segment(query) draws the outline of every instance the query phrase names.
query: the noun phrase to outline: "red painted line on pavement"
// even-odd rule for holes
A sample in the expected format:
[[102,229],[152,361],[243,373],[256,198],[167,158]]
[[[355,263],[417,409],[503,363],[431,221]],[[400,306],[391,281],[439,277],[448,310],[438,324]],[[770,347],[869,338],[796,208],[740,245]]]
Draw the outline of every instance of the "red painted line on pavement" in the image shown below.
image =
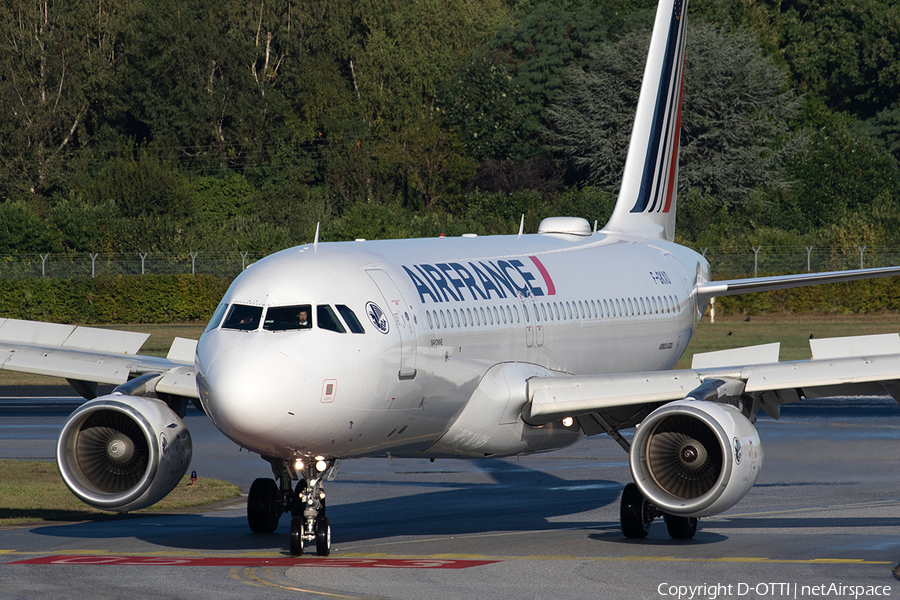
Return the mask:
[[83,565],[96,566],[100,565],[161,566],[232,566],[259,567],[268,566],[291,567],[365,568],[445,569],[462,569],[501,562],[497,560],[460,560],[428,559],[324,558],[291,558],[285,557],[273,558],[213,557],[160,557],[99,555],[101,556],[56,555],[8,563],[5,564],[50,565]]

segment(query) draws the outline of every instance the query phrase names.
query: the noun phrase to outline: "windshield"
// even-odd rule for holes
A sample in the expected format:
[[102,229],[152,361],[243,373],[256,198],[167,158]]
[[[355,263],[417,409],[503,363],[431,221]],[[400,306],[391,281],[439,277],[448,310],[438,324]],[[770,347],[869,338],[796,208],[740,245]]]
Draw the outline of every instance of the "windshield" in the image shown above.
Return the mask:
[[231,309],[222,327],[226,329],[233,329],[247,331],[252,331],[258,329],[262,313],[262,307],[237,304],[233,304]]
[[269,307],[266,314],[265,321],[263,325],[263,329],[271,331],[278,331],[308,329],[312,327],[312,318],[311,305],[303,304],[305,305],[296,305],[276,307]]

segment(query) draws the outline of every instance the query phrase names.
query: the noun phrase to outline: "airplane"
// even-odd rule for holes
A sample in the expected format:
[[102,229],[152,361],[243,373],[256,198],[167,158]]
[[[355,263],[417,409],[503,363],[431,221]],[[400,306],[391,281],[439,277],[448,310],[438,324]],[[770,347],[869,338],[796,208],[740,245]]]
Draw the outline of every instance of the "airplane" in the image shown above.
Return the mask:
[[[663,518],[673,539],[693,538],[699,518],[727,511],[753,487],[763,463],[763,446],[754,424],[759,409],[777,419],[781,405],[809,398],[864,393],[888,393],[900,402],[900,334],[811,340],[811,360],[779,363],[777,343],[695,355],[690,369],[674,370],[712,297],[900,274],[900,267],[713,281],[705,257],[674,242],[687,0],[660,0],[620,191],[610,222],[598,231],[579,217],[545,218],[536,234],[517,235],[320,243],[316,240],[260,259],[235,278],[198,341],[176,339],[166,359],[138,355],[145,334],[8,319],[0,321],[1,368],[64,377],[88,400],[67,419],[57,443],[58,468],[67,486],[82,502],[107,511],[133,511],[159,502],[182,479],[191,461],[191,437],[182,419],[189,402],[200,408],[226,437],[269,462],[274,477],[254,480],[247,501],[248,524],[253,533],[275,532],[282,514],[291,513],[289,549],[296,556],[310,543],[322,557],[332,552],[323,482],[334,479],[342,459],[362,457],[493,458],[549,451],[569,446],[585,435],[607,434],[627,452],[634,481],[625,485],[620,504],[621,529],[627,538],[645,538],[654,519]],[[100,395],[100,384],[116,385],[111,394]]]

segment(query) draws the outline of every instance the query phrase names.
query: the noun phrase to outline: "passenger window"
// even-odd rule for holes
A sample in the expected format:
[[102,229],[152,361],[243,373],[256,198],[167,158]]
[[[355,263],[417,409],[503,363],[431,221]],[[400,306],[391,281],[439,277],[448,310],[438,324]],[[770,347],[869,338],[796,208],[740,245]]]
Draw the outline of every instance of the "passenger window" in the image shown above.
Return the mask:
[[426,315],[429,328],[430,329],[434,329],[431,313],[428,311],[426,311]]
[[496,306],[494,306],[493,309],[493,316],[498,326],[500,324],[500,320]]
[[480,310],[481,322],[483,322],[485,326],[488,324],[488,320],[486,317],[485,312],[483,307],[480,307]]
[[293,305],[291,306],[269,307],[266,313],[263,329],[270,331],[282,331],[289,330],[308,329],[312,327],[311,309],[311,305]]
[[444,311],[442,309],[440,312],[441,320],[443,327],[443,328],[447,328],[447,323]]
[[[556,318],[556,320],[560,320],[560,317],[559,306],[555,301],[553,304],[554,313]],[[552,317],[554,315],[551,315],[551,319]]]
[[[364,334],[365,330],[353,311],[347,305],[335,305],[338,311],[352,333],[357,334]],[[430,319],[429,321],[429,327],[430,325]]]
[[208,324],[204,331],[204,333],[212,330],[217,328],[221,322],[227,308],[227,303],[222,303],[217,307]]
[[[472,312],[470,308],[467,308],[466,311],[468,318],[468,322],[469,326],[473,326],[475,325],[475,321],[473,319]],[[476,313],[477,315],[477,310]]]
[[344,327],[340,322],[330,305],[318,305],[316,317],[318,328],[336,332],[339,333],[347,333]]
[[252,306],[237,304],[233,304],[228,316],[222,328],[246,331],[258,330],[262,314],[262,307],[258,306]]

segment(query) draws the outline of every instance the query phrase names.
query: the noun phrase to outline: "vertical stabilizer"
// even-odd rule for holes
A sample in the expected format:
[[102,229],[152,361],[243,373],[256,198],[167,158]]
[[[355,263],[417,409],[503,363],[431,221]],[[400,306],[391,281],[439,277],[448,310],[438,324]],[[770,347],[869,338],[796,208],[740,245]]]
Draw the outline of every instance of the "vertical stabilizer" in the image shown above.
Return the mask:
[[673,240],[675,222],[679,142],[680,134],[687,11],[687,0],[660,0],[656,16],[620,191],[612,216],[603,231],[607,232]]

